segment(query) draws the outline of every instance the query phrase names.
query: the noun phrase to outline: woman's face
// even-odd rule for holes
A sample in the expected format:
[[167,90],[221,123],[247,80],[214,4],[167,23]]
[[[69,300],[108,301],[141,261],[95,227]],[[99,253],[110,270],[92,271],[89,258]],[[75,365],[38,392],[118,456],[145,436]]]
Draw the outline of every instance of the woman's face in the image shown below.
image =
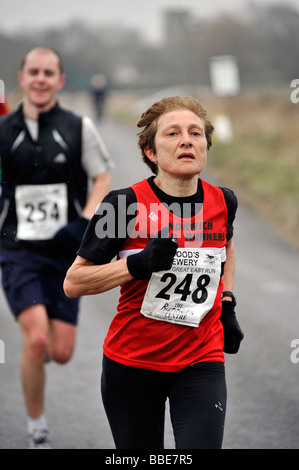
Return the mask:
[[204,169],[207,155],[207,143],[203,121],[195,114],[191,111],[187,110],[174,110],[161,115],[157,123],[157,130],[155,138],[155,142],[156,152],[152,149],[145,150],[146,154],[150,160],[157,162],[159,170],[159,176],[163,172],[182,178],[189,178],[199,174]]

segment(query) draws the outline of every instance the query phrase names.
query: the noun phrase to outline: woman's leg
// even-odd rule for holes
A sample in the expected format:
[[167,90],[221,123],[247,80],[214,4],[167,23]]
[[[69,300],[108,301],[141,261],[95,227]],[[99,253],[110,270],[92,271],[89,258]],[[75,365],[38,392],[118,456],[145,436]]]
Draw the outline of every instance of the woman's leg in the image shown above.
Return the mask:
[[203,362],[187,368],[178,375],[171,388],[169,397],[171,418],[175,437],[176,449],[220,449],[222,445],[226,407],[226,385],[224,364],[217,362]]
[[167,391],[165,385],[164,373],[160,372],[130,367],[120,364],[111,360],[104,356],[103,363],[101,387],[103,403],[111,429],[116,447],[118,449],[163,449],[164,445],[164,433],[165,403],[167,396]]

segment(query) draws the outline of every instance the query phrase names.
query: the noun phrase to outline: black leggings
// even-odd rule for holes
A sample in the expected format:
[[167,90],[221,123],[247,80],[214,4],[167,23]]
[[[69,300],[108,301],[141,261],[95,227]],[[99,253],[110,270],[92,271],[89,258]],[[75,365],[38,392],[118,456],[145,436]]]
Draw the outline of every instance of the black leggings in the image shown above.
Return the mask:
[[175,439],[176,449],[220,449],[222,444],[226,407],[226,385],[224,364],[217,362],[202,362],[189,367],[180,372],[171,373],[128,367],[113,361],[104,356],[101,385],[103,402],[114,440],[117,449],[164,449],[164,435],[165,405],[167,397],[169,398],[170,414]]

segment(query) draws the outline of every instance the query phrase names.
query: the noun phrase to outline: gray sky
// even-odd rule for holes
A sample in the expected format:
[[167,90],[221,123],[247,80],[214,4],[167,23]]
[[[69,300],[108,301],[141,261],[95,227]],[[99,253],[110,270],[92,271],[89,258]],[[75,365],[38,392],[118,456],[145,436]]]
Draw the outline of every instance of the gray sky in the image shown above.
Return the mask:
[[1,24],[1,30],[12,33],[21,29],[40,29],[50,26],[61,26],[75,20],[81,20],[96,25],[122,24],[127,27],[139,28],[143,31],[144,37],[152,41],[158,40],[163,36],[161,12],[168,8],[186,8],[197,17],[204,18],[223,13],[245,14],[247,6],[251,3],[255,3],[259,6],[278,4],[289,4],[294,6],[299,10],[299,4],[298,0],[218,0],[79,0],[9,0],[2,3],[0,8]]

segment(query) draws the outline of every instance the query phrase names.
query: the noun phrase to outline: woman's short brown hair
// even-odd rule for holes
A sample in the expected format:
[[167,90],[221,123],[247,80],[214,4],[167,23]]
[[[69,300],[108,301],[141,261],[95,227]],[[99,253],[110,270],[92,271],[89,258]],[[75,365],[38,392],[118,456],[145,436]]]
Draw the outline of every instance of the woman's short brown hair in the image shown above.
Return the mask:
[[170,97],[164,98],[150,106],[142,115],[137,124],[137,128],[143,128],[138,134],[139,138],[138,145],[141,150],[144,162],[148,165],[152,172],[156,175],[158,174],[158,168],[156,164],[148,159],[143,149],[151,148],[156,154],[155,141],[155,137],[157,130],[157,122],[160,116],[165,113],[176,110],[187,110],[191,111],[201,119],[204,125],[206,140],[207,138],[207,149],[209,150],[212,145],[212,134],[214,130],[214,127],[207,117],[207,113],[200,102],[196,98],[189,96],[182,97],[180,96],[174,96]]

